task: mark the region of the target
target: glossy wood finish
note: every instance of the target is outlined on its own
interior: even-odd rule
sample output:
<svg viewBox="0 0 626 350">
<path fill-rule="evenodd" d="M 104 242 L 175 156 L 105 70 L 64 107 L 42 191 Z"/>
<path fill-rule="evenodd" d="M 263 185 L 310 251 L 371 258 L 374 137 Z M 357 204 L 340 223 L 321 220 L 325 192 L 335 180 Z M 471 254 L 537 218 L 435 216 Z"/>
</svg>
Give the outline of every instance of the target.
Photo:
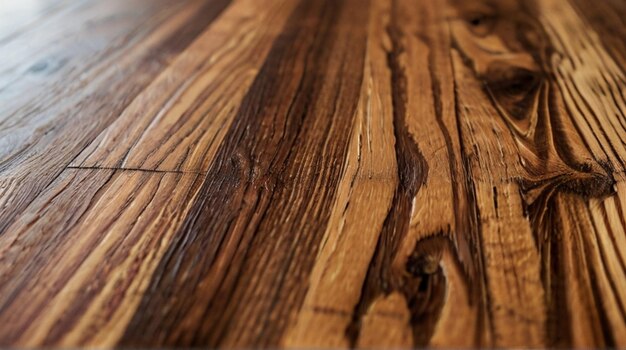
<svg viewBox="0 0 626 350">
<path fill-rule="evenodd" d="M 301 347 L 626 347 L 626 4 L 620 0 L 475 0 L 153 0 L 8 1 L 0 5 L 0 346 Z"/>
</svg>

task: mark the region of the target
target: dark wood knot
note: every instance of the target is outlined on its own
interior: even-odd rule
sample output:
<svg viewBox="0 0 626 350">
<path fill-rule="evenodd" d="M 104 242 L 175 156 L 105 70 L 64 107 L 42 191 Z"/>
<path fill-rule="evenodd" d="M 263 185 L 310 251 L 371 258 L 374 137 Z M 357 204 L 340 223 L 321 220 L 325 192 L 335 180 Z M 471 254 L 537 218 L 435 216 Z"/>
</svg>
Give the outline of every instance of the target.
<svg viewBox="0 0 626 350">
<path fill-rule="evenodd" d="M 502 62 L 495 62 L 489 66 L 487 71 L 483 77 L 484 84 L 490 94 L 500 106 L 506 110 L 509 115 L 515 119 L 520 120 L 526 119 L 532 111 L 533 103 L 539 91 L 543 78 L 543 74 L 537 71 L 533 71 L 523 67 L 518 67 Z"/>
<path fill-rule="evenodd" d="M 434 274 L 439 270 L 439 259 L 433 255 L 427 254 L 418 254 L 420 255 L 412 254 L 408 259 L 406 265 L 406 269 L 412 276 L 417 277 L 421 277 Z"/>
</svg>

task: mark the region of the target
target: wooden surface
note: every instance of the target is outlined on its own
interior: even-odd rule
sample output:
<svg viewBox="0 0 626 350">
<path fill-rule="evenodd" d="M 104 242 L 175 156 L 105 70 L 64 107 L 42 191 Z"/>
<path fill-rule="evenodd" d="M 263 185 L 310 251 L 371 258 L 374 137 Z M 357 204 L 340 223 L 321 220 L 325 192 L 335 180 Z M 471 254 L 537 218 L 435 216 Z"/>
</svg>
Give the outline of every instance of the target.
<svg viewBox="0 0 626 350">
<path fill-rule="evenodd" d="M 626 347 L 626 2 L 622 0 L 445 0 L 0 0 L 0 346 L 299 347 Z"/>
</svg>

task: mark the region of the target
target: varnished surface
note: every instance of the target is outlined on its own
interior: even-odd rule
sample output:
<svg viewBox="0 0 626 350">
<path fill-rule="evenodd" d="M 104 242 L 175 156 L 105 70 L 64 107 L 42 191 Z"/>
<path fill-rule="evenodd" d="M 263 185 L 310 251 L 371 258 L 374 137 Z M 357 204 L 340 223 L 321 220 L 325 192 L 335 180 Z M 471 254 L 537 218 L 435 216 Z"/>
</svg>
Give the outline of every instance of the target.
<svg viewBox="0 0 626 350">
<path fill-rule="evenodd" d="M 626 347 L 626 3 L 622 0 L 443 0 L 80 0 L 0 1 L 0 346 L 299 347 Z"/>
</svg>

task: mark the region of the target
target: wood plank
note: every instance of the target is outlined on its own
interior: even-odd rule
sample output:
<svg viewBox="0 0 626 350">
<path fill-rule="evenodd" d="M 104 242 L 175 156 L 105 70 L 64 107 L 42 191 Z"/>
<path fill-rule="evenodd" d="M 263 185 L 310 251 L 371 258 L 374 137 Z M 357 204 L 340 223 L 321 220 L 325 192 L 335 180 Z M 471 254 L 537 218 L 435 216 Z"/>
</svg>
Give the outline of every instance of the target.
<svg viewBox="0 0 626 350">
<path fill-rule="evenodd" d="M 614 178 L 622 173 L 621 142 L 614 118 L 598 107 L 600 103 L 614 103 L 614 110 L 619 111 L 619 102 L 611 101 L 590 87 L 590 80 L 577 80 L 576 85 L 585 92 L 574 95 L 567 89 L 565 71 L 587 77 L 615 66 L 594 67 L 592 63 L 577 69 L 572 63 L 579 57 L 569 57 L 576 52 L 563 47 L 563 38 L 557 38 L 553 25 L 569 25 L 568 34 L 575 28 L 583 28 L 565 1 L 549 2 L 550 9 L 514 1 L 490 3 L 483 9 L 455 3 L 460 16 L 471 25 L 459 25 L 455 35 L 455 48 L 458 53 L 455 66 L 461 68 L 455 80 L 460 85 L 466 80 L 475 87 L 457 85 L 459 101 L 467 128 L 460 132 L 468 135 L 467 154 L 478 166 L 472 169 L 471 177 L 475 185 L 480 214 L 487 293 L 493 344 L 500 346 L 541 345 L 582 346 L 598 346 L 621 343 L 615 336 L 622 327 L 617 318 L 610 325 L 604 312 L 598 312 L 598 285 L 580 284 L 590 273 L 597 277 L 604 275 L 598 260 L 578 266 L 571 265 L 566 259 L 575 260 L 571 246 L 560 244 L 562 236 L 585 232 L 583 239 L 593 242 L 604 233 L 585 223 L 584 216 L 568 215 L 555 209 L 572 202 L 584 212 L 589 204 L 583 201 L 591 197 L 602 198 L 613 193 Z M 578 313 L 598 316 L 586 326 L 576 325 Z M 515 243 L 502 240 L 514 238 L 500 231 L 515 226 Z M 583 335 L 577 327 L 587 330 L 601 324 L 602 333 L 594 332 Z M 574 196 L 562 203 L 560 192 L 574 192 Z M 577 252 L 593 259 L 593 248 Z M 589 304 L 578 303 L 582 295 L 590 296 Z M 572 270 L 581 270 L 581 277 L 571 277 Z M 498 228 L 494 237 L 490 232 L 494 222 Z M 501 258 L 492 256 L 500 250 Z M 479 107 L 471 101 L 482 101 Z M 491 263 L 496 270 L 488 271 Z M 490 248 L 490 241 L 498 245 Z"/>
<path fill-rule="evenodd" d="M 460 170 L 459 141 L 453 103 L 445 103 L 445 98 L 453 96 L 450 68 L 446 26 L 439 25 L 445 20 L 441 8 L 435 4 L 393 1 L 386 19 L 389 23 L 379 26 L 381 41 L 386 41 L 386 57 L 389 79 L 384 80 L 392 93 L 393 121 L 396 144 L 394 151 L 399 164 L 393 201 L 380 232 L 374 257 L 368 267 L 368 273 L 348 333 L 352 345 L 384 346 L 383 342 L 373 344 L 367 329 L 384 328 L 389 321 L 385 308 L 393 308 L 397 313 L 409 315 L 409 324 L 404 325 L 411 333 L 410 341 L 424 347 L 435 331 L 435 324 L 443 307 L 443 294 L 447 288 L 442 277 L 445 271 L 457 268 L 461 261 L 469 266 L 464 218 L 455 216 L 454 208 L 464 205 L 464 194 L 456 180 Z M 469 323 L 475 323 L 476 314 L 473 308 L 468 307 L 462 317 Z M 456 280 L 455 290 L 468 292 L 465 277 Z M 463 340 L 448 338 L 451 344 L 471 344 L 471 337 Z M 455 257 L 440 267 L 440 262 L 449 253 Z M 464 294 L 461 298 L 474 299 Z M 373 43 L 372 48 L 381 47 Z"/>
<path fill-rule="evenodd" d="M 282 34 L 276 41 L 242 105 L 219 151 L 186 223 L 167 253 L 172 258 L 164 260 L 156 273 L 153 283 L 121 344 L 132 346 L 167 344 L 205 346 L 258 344 L 275 345 L 304 296 L 306 279 L 330 215 L 330 208 L 341 172 L 348 143 L 342 136 L 351 131 L 361 83 L 366 30 L 359 25 L 367 19 L 367 7 L 358 7 L 354 1 L 302 1 L 292 14 Z M 154 323 L 152 313 L 158 309 L 169 315 Z"/>
<path fill-rule="evenodd" d="M 286 333 L 282 341 L 285 347 L 347 347 L 349 343 L 344 333 L 352 321 L 352 314 L 359 300 L 362 285 L 366 276 L 369 263 L 374 253 L 378 237 L 390 207 L 398 180 L 396 158 L 391 156 L 394 152 L 394 134 L 390 83 L 391 77 L 386 61 L 384 48 L 385 28 L 389 19 L 390 2 L 372 1 L 371 7 L 369 32 L 359 104 L 352 129 L 347 157 L 330 218 L 309 279 L 309 286 L 300 311 Z M 373 199 L 380 204 L 374 208 L 369 205 Z M 362 216 L 364 210 L 368 212 L 367 218 Z"/>
</svg>

